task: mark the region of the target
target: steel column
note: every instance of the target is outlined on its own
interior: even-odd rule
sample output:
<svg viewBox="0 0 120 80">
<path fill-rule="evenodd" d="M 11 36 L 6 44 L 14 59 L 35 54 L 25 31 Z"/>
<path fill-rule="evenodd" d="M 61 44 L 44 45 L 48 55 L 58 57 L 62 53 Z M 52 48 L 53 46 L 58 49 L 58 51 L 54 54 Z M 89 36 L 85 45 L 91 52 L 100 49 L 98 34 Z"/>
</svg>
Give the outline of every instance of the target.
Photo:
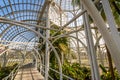
<svg viewBox="0 0 120 80">
<path fill-rule="evenodd" d="M 92 76 L 92 80 L 100 80 L 99 72 L 98 67 L 96 56 L 96 53 L 93 41 L 93 39 L 91 31 L 89 22 L 87 13 L 85 13 L 83 19 L 84 17 L 84 27 L 86 36 L 87 48 L 88 55 L 90 60 L 91 68 Z"/>
<path fill-rule="evenodd" d="M 45 56 L 45 80 L 48 80 L 48 78 L 49 72 L 48 74 L 49 68 L 49 58 L 50 54 L 49 49 L 49 43 L 47 41 L 46 43 Z M 47 18 L 46 23 L 46 27 L 49 28 L 50 28 L 50 23 L 49 14 L 50 4 L 48 4 L 46 12 L 47 13 L 46 16 L 47 17 L 46 20 Z M 50 36 L 50 30 L 46 30 L 46 38 L 47 40 Z"/>
<path fill-rule="evenodd" d="M 119 73 L 120 73 L 120 57 L 119 59 L 120 54 L 118 53 L 120 53 L 120 49 L 119 48 L 116 44 L 113 38 L 110 34 L 108 30 L 104 21 L 100 15 L 97 9 L 91 0 L 81 0 L 81 1 L 87 10 L 90 15 L 93 19 L 96 24 L 98 29 L 102 35 L 110 52 L 113 59 L 115 63 L 116 67 L 117 68 Z"/>
</svg>

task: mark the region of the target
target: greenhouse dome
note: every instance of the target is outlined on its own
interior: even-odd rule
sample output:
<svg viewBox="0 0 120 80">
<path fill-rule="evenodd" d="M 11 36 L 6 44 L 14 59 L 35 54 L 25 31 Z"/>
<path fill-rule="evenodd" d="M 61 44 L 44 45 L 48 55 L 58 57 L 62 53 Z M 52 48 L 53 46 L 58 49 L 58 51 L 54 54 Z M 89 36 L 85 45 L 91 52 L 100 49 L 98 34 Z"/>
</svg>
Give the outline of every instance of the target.
<svg viewBox="0 0 120 80">
<path fill-rule="evenodd" d="M 120 33 L 119 35 L 120 27 L 120 0 L 0 0 L 0 80 L 120 80 L 120 46 Z"/>
</svg>

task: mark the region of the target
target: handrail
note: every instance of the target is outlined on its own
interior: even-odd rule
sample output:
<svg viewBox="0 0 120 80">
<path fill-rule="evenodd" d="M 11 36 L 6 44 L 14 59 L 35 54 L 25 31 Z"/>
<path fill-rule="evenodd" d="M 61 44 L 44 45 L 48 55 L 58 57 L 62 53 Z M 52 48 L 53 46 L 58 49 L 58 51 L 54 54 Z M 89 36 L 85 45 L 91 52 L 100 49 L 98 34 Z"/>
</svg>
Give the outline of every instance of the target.
<svg viewBox="0 0 120 80">
<path fill-rule="evenodd" d="M 55 80 L 49 75 L 48 73 L 48 77 L 52 80 Z M 46 71 L 42 70 L 43 73 L 46 73 L 44 72 Z"/>
<path fill-rule="evenodd" d="M 2 79 L 2 80 L 8 80 L 8 78 L 10 78 L 11 77 L 11 80 L 12 80 L 13 76 L 15 74 L 14 71 L 16 70 L 17 73 L 17 71 L 19 66 L 18 64 L 11 72 L 10 74 Z M 17 69 L 17 70 L 16 70 Z"/>
<path fill-rule="evenodd" d="M 67 78 L 71 80 L 75 80 L 74 79 L 64 74 L 62 74 L 62 76 Z M 61 73 L 56 70 L 49 67 L 49 69 L 59 74 Z M 42 66 L 46 67 L 45 66 L 45 65 L 42 64 Z M 47 66 L 47 68 L 48 68 L 48 67 Z M 44 71 L 44 73 L 45 73 L 45 72 Z"/>
<path fill-rule="evenodd" d="M 8 76 L 4 77 L 2 80 L 9 80 L 7 79 L 11 78 L 11 80 L 13 80 L 16 74 L 21 66 L 23 62 L 23 61 L 15 67 Z"/>
</svg>

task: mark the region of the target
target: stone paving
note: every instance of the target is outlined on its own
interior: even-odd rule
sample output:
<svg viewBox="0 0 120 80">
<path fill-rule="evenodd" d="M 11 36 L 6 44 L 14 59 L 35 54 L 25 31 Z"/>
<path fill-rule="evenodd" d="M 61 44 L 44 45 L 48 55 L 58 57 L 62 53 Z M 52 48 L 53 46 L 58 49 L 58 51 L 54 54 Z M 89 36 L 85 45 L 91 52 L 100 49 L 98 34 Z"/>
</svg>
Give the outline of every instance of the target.
<svg viewBox="0 0 120 80">
<path fill-rule="evenodd" d="M 40 74 L 42 73 L 39 73 L 37 69 L 30 63 L 31 64 L 28 64 L 24 66 L 18 71 L 17 75 L 16 75 L 14 80 L 44 80 L 44 77 Z"/>
</svg>

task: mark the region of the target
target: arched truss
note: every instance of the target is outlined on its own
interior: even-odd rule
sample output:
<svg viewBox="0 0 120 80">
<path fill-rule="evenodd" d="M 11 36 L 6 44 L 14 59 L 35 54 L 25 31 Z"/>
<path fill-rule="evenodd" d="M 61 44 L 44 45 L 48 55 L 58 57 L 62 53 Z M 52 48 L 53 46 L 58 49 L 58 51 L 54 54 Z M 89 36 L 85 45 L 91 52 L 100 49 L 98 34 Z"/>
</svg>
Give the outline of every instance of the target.
<svg viewBox="0 0 120 80">
<path fill-rule="evenodd" d="M 39 42 L 39 38 L 41 37 L 46 44 L 48 43 L 55 53 L 59 63 L 60 69 L 59 67 L 60 72 L 60 76 L 62 76 L 62 72 L 60 59 L 55 48 L 49 40 L 48 36 L 51 40 L 56 38 L 56 40 L 63 37 L 68 37 L 72 38 L 73 41 L 74 39 L 74 45 L 76 49 L 79 49 L 80 45 L 79 43 L 83 44 L 82 45 L 82 48 L 86 48 L 85 49 L 88 54 L 90 53 L 89 57 L 91 62 L 93 74 L 91 75 L 96 76 L 92 78 L 98 80 L 99 80 L 99 76 L 98 72 L 93 72 L 98 70 L 96 65 L 95 60 L 92 53 L 95 53 L 94 50 L 97 50 L 97 45 L 101 45 L 99 40 L 100 40 L 102 36 L 107 46 L 110 51 L 119 73 L 120 73 L 120 66 L 118 61 L 120 60 L 118 56 L 119 56 L 120 49 L 119 51 L 120 40 L 116 29 L 110 26 L 116 26 L 109 22 L 109 16 L 106 15 L 112 15 L 108 13 L 110 13 L 109 7 L 108 5 L 106 9 L 109 10 L 107 13 L 105 9 L 105 13 L 110 27 L 111 34 L 106 26 L 106 25 L 98 11 L 98 10 L 95 5 L 98 3 L 101 3 L 101 1 L 106 1 L 108 0 L 81 0 L 81 4 L 85 7 L 82 8 L 78 6 L 73 5 L 74 3 L 71 4 L 72 0 L 51 0 L 51 4 L 49 0 L 1 0 L 0 3 L 0 40 L 10 41 L 25 42 L 29 43 L 34 42 L 34 43 Z M 43 30 L 49 33 L 49 30 L 54 30 L 57 32 L 64 30 L 67 32 L 60 35 L 55 36 L 55 34 L 53 35 L 46 34 L 44 33 L 41 34 L 39 30 Z M 87 17 L 87 12 L 94 22 L 93 23 L 92 21 L 93 25 L 89 25 Z M 50 24 L 52 27 L 52 24 L 59 26 L 59 29 L 50 28 Z M 109 5 L 109 3 L 107 2 L 103 2 L 105 3 Z M 104 10 L 106 6 L 102 6 Z M 47 10 L 48 6 L 49 8 L 47 13 Z M 76 50 L 78 52 L 79 54 L 79 50 Z M 92 64 L 92 60 L 93 62 L 95 64 Z M 113 21 L 114 23 L 114 19 L 112 19 Z M 88 28 L 92 26 L 90 29 Z M 3 44 L 7 44 L 5 43 L 3 42 Z M 79 17 L 82 16 L 83 14 L 83 17 Z M 90 38 L 93 37 L 93 39 Z"/>
<path fill-rule="evenodd" d="M 5 1 L 7 0 L 2 0 L 0 4 L 0 16 L 5 17 L 10 19 L 24 22 L 34 24 L 38 23 L 37 22 L 40 11 L 40 9 L 41 9 L 44 2 L 44 0 L 33 0 L 35 1 L 31 0 L 32 1 L 28 0 L 9 0 Z M 34 42 L 36 42 L 36 39 L 33 39 L 37 37 L 36 36 L 33 32 L 31 32 L 28 30 L 24 28 L 22 28 L 19 26 L 12 25 L 8 24 L 1 23 L 0 25 L 1 35 L 0 33 L 1 39 L 1 40 L 10 41 L 28 42 L 30 42 L 32 40 Z M 35 30 L 35 27 L 29 26 L 30 27 Z"/>
</svg>

